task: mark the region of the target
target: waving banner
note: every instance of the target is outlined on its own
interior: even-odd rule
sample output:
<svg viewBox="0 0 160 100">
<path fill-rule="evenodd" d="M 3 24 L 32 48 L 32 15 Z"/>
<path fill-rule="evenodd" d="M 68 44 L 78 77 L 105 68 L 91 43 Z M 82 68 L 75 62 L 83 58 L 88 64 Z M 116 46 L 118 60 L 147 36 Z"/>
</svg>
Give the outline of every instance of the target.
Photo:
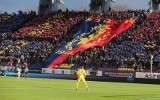
<svg viewBox="0 0 160 100">
<path fill-rule="evenodd" d="M 73 37 L 73 39 L 69 42 L 61 46 L 54 51 L 51 56 L 47 59 L 46 63 L 48 67 L 49 68 L 53 68 L 58 64 L 62 63 L 69 55 L 73 55 L 78 52 L 82 50 L 85 50 L 92 47 L 96 46 L 100 46 L 108 42 L 114 37 L 116 36 L 123 31 L 129 28 L 135 21 L 134 19 L 126 20 L 119 20 L 117 21 L 109 19 L 103 19 L 92 17 L 90 17 L 85 21 L 83 23 L 78 29 Z"/>
</svg>

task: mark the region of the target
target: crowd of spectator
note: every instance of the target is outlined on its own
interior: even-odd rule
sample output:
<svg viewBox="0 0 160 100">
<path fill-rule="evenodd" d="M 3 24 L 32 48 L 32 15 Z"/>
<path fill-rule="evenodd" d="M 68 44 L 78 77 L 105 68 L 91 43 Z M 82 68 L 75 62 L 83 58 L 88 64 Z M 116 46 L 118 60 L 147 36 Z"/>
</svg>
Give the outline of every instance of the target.
<svg viewBox="0 0 160 100">
<path fill-rule="evenodd" d="M 63 12 L 54 12 L 47 15 L 37 16 L 24 25 L 24 26 L 14 33 L 12 34 L 12 38 L 18 38 L 16 39 L 23 38 L 38 38 L 47 39 L 51 39 L 58 40 L 56 39 L 62 36 L 60 35 L 65 35 L 69 29 L 76 25 L 78 22 L 82 20 L 82 14 L 78 12 L 67 12 L 69 13 Z"/>
<path fill-rule="evenodd" d="M 9 62 L 12 60 L 15 62 L 11 62 L 15 65 L 18 63 L 22 63 L 26 62 L 31 64 L 43 62 L 45 61 L 46 57 L 48 57 L 49 53 L 50 55 L 53 49 L 53 45 L 50 42 L 46 41 L 35 41 L 19 40 L 14 41 L 10 40 L 5 40 L 1 42 L 0 47 L 0 65 L 8 65 L 12 64 Z M 43 66 L 42 64 L 41 68 Z"/>
<path fill-rule="evenodd" d="M 16 31 L 17 30 L 25 23 L 35 16 L 36 16 L 36 13 L 33 11 L 31 11 L 28 13 L 20 11 L 19 10 L 18 14 L 15 13 L 9 14 L 5 12 L 4 14 L 1 14 L 0 19 L 1 20 L 0 25 L 0 41 L 4 40 L 11 36 L 12 32 Z"/>
<path fill-rule="evenodd" d="M 82 52 L 77 53 L 74 57 L 70 57 L 65 61 L 70 63 L 75 62 L 83 64 L 88 68 L 94 67 L 97 68 L 101 67 L 104 68 L 117 68 L 121 67 L 134 68 L 135 70 L 142 69 L 150 69 L 150 59 L 151 53 L 154 57 L 153 62 L 154 71 L 160 68 L 159 64 L 160 60 L 159 53 L 160 55 L 159 41 L 160 37 L 159 30 L 160 28 L 158 19 L 160 18 L 159 12 L 147 13 L 141 10 L 139 11 L 129 11 L 115 12 L 111 12 L 104 15 L 108 18 L 110 18 L 106 16 L 112 16 L 113 19 L 118 19 L 133 18 L 133 17 L 137 19 L 135 24 L 130 28 L 119 35 L 117 36 L 108 43 L 100 47 L 95 47 Z M 143 39 L 140 35 L 144 35 Z M 157 27 L 152 27 L 155 26 Z"/>
<path fill-rule="evenodd" d="M 11 34 L 11 37 L 6 36 L 0 44 L 0 65 L 13 65 L 22 64 L 25 62 L 29 63 L 30 65 L 44 67 L 44 63 L 46 59 L 51 53 L 54 49 L 67 41 L 71 38 L 70 34 L 74 35 L 73 34 L 73 32 L 86 15 L 86 12 L 58 12 L 54 13 L 51 13 L 47 15 L 42 16 L 36 15 L 32 16 L 31 20 L 29 20 L 16 31 Z M 72 64 L 69 65 L 65 67 L 69 68 L 74 65 Z M 22 20 L 18 16 L 17 20 Z M 20 22 L 18 22 L 22 24 L 24 23 Z M 2 35 L 6 34 L 8 33 L 2 33 L 4 34 Z M 62 67 L 66 64 L 62 65 Z M 20 14 L 16 15 L 17 16 Z"/>
<path fill-rule="evenodd" d="M 46 60 L 50 55 L 57 47 L 70 40 L 80 23 L 88 17 L 88 12 L 61 12 L 51 13 L 47 15 L 37 15 L 33 12 L 28 14 L 27 13 L 19 12 L 19 14 L 15 14 L 11 15 L 5 19 L 0 24 L 0 32 L 5 38 L 1 39 L 0 48 L 0 65 L 15 65 L 18 63 L 22 63 L 26 62 L 31 65 L 43 67 Z M 149 69 L 150 65 L 150 55 L 152 54 L 154 57 L 154 61 L 153 65 L 154 69 L 160 69 L 159 63 L 160 61 L 160 29 L 160 12 L 148 13 L 142 10 L 137 10 L 135 11 L 131 10 L 126 11 L 112 11 L 95 15 L 104 18 L 110 18 L 115 20 L 135 18 L 137 19 L 133 26 L 114 38 L 108 43 L 103 45 L 100 47 L 93 47 L 89 49 L 79 52 L 73 56 L 69 56 L 63 63 L 72 64 L 76 67 L 79 67 L 79 65 L 84 64 L 86 68 L 118 68 L 124 67 L 127 68 L 134 68 L 135 70 L 140 69 Z M 9 37 L 4 35 L 9 34 Z M 4 19 L 1 16 L 0 19 Z"/>
</svg>

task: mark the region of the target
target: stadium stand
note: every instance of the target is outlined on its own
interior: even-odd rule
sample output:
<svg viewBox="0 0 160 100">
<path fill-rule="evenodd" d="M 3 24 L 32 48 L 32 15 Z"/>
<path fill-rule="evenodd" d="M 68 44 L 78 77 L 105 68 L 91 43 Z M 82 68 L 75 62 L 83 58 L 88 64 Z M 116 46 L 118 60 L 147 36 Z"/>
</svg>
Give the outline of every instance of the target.
<svg viewBox="0 0 160 100">
<path fill-rule="evenodd" d="M 56 39 L 60 37 L 60 35 L 63 35 L 67 33 L 67 29 L 68 30 L 75 25 L 76 25 L 77 22 L 81 21 L 82 18 L 81 13 L 74 12 L 66 13 L 60 12 L 56 12 L 58 13 L 51 13 L 46 16 L 46 15 L 39 16 L 35 16 L 35 18 L 34 18 L 27 23 L 21 28 L 16 32 L 12 34 L 12 38 L 34 38 L 51 39 Z"/>
<path fill-rule="evenodd" d="M 26 62 L 30 64 L 30 69 L 39 69 L 46 66 L 44 64 L 46 60 L 55 49 L 59 46 L 69 41 L 74 34 L 76 28 L 80 25 L 82 21 L 89 17 L 88 12 L 77 12 L 73 11 L 67 12 L 55 12 L 44 16 L 36 15 L 35 12 L 25 13 L 20 11 L 18 14 L 9 14 L 5 13 L 0 15 L 0 33 L 1 37 L 0 42 L 1 40 L 0 47 L 0 65 L 4 66 L 7 65 L 11 65 L 11 61 L 15 66 L 18 63 L 22 63 Z M 83 63 L 87 69 L 92 68 L 100 70 L 117 70 L 132 71 L 136 70 L 139 71 L 149 71 L 150 65 L 150 54 L 154 54 L 154 61 L 153 68 L 155 72 L 159 71 L 160 67 L 159 65 L 160 59 L 159 55 L 160 51 L 160 19 L 160 12 L 148 13 L 142 10 L 130 10 L 126 11 L 112 11 L 104 13 L 101 15 L 93 15 L 103 18 L 110 18 L 116 20 L 133 18 L 137 19 L 135 24 L 130 28 L 120 34 L 113 39 L 108 43 L 99 47 L 95 47 L 88 49 L 84 51 L 81 51 L 72 56 L 69 56 L 63 63 L 55 68 L 77 68 Z"/>
<path fill-rule="evenodd" d="M 159 26 L 156 24 L 160 21 L 156 20 L 160 17 L 158 12 L 154 12 L 148 15 L 148 14 L 142 11 L 129 11 L 125 13 L 124 12 L 118 13 L 117 16 L 111 13 L 111 16 L 114 16 L 114 19 L 120 19 L 117 17 L 124 18 L 122 17 L 127 18 L 126 16 L 130 17 L 134 17 L 138 18 L 135 24 L 129 29 L 119 35 L 115 38 L 109 43 L 102 46 L 103 47 L 98 47 L 87 50 L 82 53 L 83 52 L 78 53 L 74 58 L 78 58 L 78 62 L 80 62 L 84 64 L 88 67 L 90 68 L 91 66 L 100 67 L 98 66 L 105 67 L 112 67 L 110 68 L 117 67 L 127 67 L 131 68 L 132 67 L 136 69 L 134 70 L 143 69 L 150 69 L 150 53 L 154 54 L 154 71 L 155 71 L 160 68 L 156 66 L 158 66 L 159 58 L 159 45 L 158 47 L 159 41 L 159 36 L 157 31 L 159 31 Z M 158 27 L 150 27 L 154 25 Z M 120 16 L 121 13 L 123 17 Z M 68 63 L 71 59 L 67 59 L 69 60 Z M 143 35 L 145 36 L 143 39 Z M 76 62 L 76 59 L 75 61 L 72 62 Z"/>
</svg>

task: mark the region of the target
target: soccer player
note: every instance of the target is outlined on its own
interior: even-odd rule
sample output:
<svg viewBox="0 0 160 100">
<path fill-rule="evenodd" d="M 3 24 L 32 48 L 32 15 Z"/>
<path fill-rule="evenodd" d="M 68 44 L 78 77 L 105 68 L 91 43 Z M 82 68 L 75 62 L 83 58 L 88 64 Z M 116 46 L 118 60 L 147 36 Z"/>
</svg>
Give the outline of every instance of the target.
<svg viewBox="0 0 160 100">
<path fill-rule="evenodd" d="M 24 72 L 26 73 L 24 74 L 26 79 L 28 76 L 28 72 L 29 70 L 27 66 L 26 65 Z"/>
<path fill-rule="evenodd" d="M 85 80 L 86 75 L 86 71 L 84 70 L 84 66 L 81 66 L 78 70 L 76 74 L 77 74 L 78 78 L 77 83 L 76 90 L 78 90 L 79 83 L 82 81 L 85 85 L 87 90 L 89 90 L 88 87 L 88 86 Z"/>
<path fill-rule="evenodd" d="M 18 73 L 18 78 L 22 77 L 21 76 L 21 70 L 18 65 L 17 69 Z"/>
</svg>

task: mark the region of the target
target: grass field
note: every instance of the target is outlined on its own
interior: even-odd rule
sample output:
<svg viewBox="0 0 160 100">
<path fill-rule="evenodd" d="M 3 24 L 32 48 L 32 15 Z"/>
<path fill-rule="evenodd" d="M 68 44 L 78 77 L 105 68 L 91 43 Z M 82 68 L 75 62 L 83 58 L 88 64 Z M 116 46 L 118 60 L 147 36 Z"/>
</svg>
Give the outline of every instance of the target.
<svg viewBox="0 0 160 100">
<path fill-rule="evenodd" d="M 88 92 L 84 87 L 84 84 L 80 84 L 79 90 L 75 91 L 76 80 L 69 80 L 49 79 L 43 79 L 29 78 L 25 79 L 25 78 L 18 79 L 15 77 L 8 77 L 0 76 L 0 100 L 160 100 L 160 85 L 146 84 L 141 84 L 125 83 L 107 82 L 103 82 L 87 81 L 90 89 Z"/>
</svg>

